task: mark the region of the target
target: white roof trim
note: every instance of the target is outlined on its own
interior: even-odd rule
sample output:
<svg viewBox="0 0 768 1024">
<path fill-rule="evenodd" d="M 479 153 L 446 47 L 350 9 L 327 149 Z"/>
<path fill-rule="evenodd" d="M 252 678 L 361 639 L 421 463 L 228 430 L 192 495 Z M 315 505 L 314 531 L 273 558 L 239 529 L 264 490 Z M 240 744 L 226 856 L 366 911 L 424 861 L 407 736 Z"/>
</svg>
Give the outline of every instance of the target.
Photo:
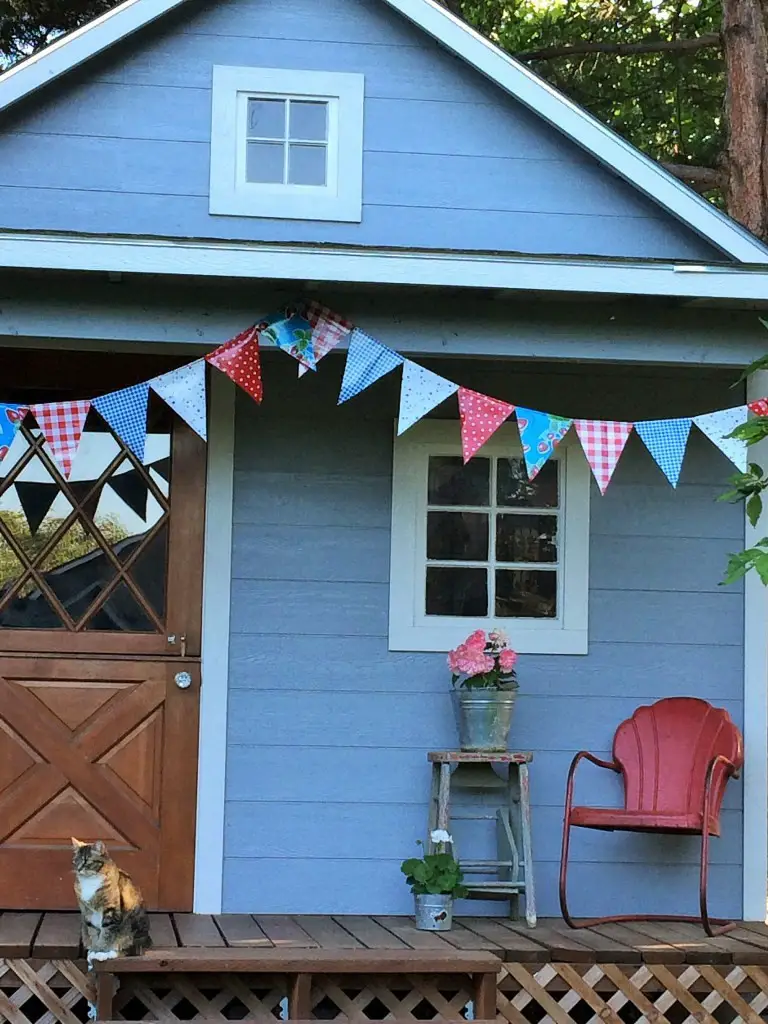
<svg viewBox="0 0 768 1024">
<path fill-rule="evenodd" d="M 471 289 L 659 296 L 768 302 L 768 264 L 758 267 L 683 264 L 559 257 L 537 257 L 445 251 L 382 250 L 345 247 L 184 240 L 21 233 L 0 233 L 0 268 L 26 268 L 200 277 L 459 287 Z"/>
<path fill-rule="evenodd" d="M 442 7 L 436 0 L 385 0 L 391 6 L 449 50 L 459 56 L 685 224 L 733 258 L 742 262 L 764 263 L 768 257 L 768 248 L 617 134 Z M 126 0 L 122 4 L 60 40 L 0 76 L 0 111 L 181 5 L 187 0 Z"/>
</svg>

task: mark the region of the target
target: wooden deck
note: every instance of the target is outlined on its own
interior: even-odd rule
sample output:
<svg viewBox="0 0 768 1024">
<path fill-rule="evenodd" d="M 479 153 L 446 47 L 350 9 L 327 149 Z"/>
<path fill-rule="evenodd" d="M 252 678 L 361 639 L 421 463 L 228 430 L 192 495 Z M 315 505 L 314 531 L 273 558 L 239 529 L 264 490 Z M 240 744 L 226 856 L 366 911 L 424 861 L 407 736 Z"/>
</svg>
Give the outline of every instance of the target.
<svg viewBox="0 0 768 1024">
<path fill-rule="evenodd" d="M 417 931 L 411 918 L 386 916 L 307 916 L 151 914 L 151 929 L 156 949 L 195 948 L 269 950 L 384 950 L 487 951 L 505 961 L 525 964 L 568 963 L 768 965 L 768 926 L 746 922 L 728 935 L 710 939 L 696 926 L 676 923 L 608 925 L 574 932 L 558 919 L 542 919 L 534 930 L 506 918 L 463 917 L 455 921 L 453 931 L 441 934 Z M 71 913 L 0 913 L 0 958 L 70 959 L 81 957 L 78 914 Z"/>
</svg>

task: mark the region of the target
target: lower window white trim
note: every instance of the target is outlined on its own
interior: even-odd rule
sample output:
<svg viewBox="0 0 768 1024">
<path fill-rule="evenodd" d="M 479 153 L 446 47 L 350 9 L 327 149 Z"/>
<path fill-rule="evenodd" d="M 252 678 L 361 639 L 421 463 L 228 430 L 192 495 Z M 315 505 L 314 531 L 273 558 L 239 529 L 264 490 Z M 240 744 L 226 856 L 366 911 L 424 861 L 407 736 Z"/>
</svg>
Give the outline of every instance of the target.
<svg viewBox="0 0 768 1024">
<path fill-rule="evenodd" d="M 457 421 L 423 420 L 394 441 L 390 582 L 389 649 L 395 651 L 426 651 L 445 652 L 458 645 L 473 629 L 499 627 L 507 631 L 514 649 L 521 653 L 556 654 L 587 654 L 588 648 L 589 509 L 591 480 L 589 468 L 577 443 L 570 436 L 561 443 L 554 457 L 562 460 L 564 471 L 561 498 L 563 510 L 559 539 L 562 554 L 561 612 L 556 620 L 427 616 L 423 613 L 424 527 L 426 508 L 426 470 L 429 454 L 460 455 L 460 426 Z M 515 424 L 506 424 L 496 433 L 477 455 L 521 455 L 519 436 Z"/>
</svg>

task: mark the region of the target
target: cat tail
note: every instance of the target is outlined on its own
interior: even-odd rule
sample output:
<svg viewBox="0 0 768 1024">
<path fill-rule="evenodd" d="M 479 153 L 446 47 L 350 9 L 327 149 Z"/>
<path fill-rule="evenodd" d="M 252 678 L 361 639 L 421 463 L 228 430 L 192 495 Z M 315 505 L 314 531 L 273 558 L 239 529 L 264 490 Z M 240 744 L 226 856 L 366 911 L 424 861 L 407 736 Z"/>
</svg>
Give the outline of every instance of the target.
<svg viewBox="0 0 768 1024">
<path fill-rule="evenodd" d="M 128 951 L 128 955 L 138 956 L 150 949 L 153 945 L 149 925 L 149 919 L 145 909 L 139 905 L 124 914 L 124 922 L 126 929 L 132 938 L 131 946 Z"/>
</svg>

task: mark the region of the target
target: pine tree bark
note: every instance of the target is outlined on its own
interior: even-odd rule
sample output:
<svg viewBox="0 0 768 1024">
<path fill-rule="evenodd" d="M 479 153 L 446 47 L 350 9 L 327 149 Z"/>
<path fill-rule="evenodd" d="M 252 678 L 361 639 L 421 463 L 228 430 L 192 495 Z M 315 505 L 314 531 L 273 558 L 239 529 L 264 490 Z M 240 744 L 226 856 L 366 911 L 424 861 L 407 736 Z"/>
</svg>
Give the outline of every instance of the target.
<svg viewBox="0 0 768 1024">
<path fill-rule="evenodd" d="M 727 124 L 727 140 L 726 163 L 728 175 L 726 206 L 730 215 L 760 238 L 768 238 L 768 127 L 766 123 L 768 96 L 768 45 L 764 19 L 760 0 L 723 0 L 723 44 L 726 67 L 725 115 Z"/>
</svg>

